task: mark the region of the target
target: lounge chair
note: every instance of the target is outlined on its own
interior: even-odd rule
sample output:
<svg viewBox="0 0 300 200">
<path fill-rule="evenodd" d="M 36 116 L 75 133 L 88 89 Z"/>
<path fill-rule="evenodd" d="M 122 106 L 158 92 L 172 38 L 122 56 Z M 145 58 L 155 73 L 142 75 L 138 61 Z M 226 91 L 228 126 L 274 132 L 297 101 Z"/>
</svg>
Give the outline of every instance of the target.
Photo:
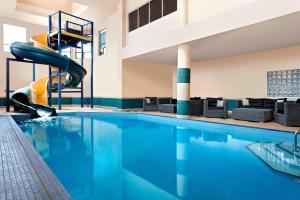
<svg viewBox="0 0 300 200">
<path fill-rule="evenodd" d="M 169 113 L 173 114 L 177 112 L 177 100 L 172 98 L 159 98 L 158 111 L 165 113 Z"/>
<path fill-rule="evenodd" d="M 222 99 L 223 98 L 206 98 L 208 99 L 204 100 L 204 108 L 203 106 L 204 115 L 205 117 L 216 118 L 224 118 L 224 119 L 228 118 L 228 103 L 227 101 Z M 223 105 L 218 105 L 219 103 Z"/>
<path fill-rule="evenodd" d="M 203 114 L 203 102 L 204 100 L 199 97 L 194 97 L 190 99 L 190 115 L 193 116 L 202 116 Z"/>
<path fill-rule="evenodd" d="M 145 97 L 143 101 L 143 110 L 146 111 L 158 111 L 158 101 L 157 97 Z"/>
<path fill-rule="evenodd" d="M 300 124 L 300 100 L 295 101 L 297 102 L 279 102 L 275 104 L 275 120 L 276 122 L 286 126 L 298 126 L 299 128 Z M 297 103 L 298 101 L 299 103 Z"/>
</svg>

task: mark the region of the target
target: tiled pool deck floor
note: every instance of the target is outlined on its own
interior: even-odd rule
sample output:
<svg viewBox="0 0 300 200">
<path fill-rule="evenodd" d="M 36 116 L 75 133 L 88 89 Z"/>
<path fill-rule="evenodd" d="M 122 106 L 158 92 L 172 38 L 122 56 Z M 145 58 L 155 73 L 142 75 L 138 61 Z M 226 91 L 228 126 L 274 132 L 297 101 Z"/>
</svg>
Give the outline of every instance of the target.
<svg viewBox="0 0 300 200">
<path fill-rule="evenodd" d="M 0 116 L 0 199 L 3 200 L 62 200 L 72 199 L 58 180 L 49 169 L 44 161 L 39 156 L 25 137 L 13 119 L 9 116 Z"/>
<path fill-rule="evenodd" d="M 37 200 L 60 200 L 71 199 L 69 195 L 61 184 L 38 154 L 34 149 L 10 115 L 14 113 L 5 113 L 4 109 L 0 109 L 0 200 L 13 200 L 17 199 L 28 200 L 36 199 Z M 273 122 L 265 123 L 258 123 L 239 121 L 231 119 L 221 119 L 197 117 L 192 117 L 189 119 L 220 123 L 271 129 L 293 132 L 299 128 L 295 127 L 286 127 Z M 115 109 L 99 108 L 92 109 L 86 108 L 82 109 L 79 107 L 70 106 L 68 107 L 64 107 L 64 112 L 108 112 L 115 111 Z M 146 114 L 156 115 L 170 117 L 178 117 L 175 115 L 156 112 L 146 112 Z M 140 113 L 145 113 L 138 111 L 134 111 Z"/>
</svg>

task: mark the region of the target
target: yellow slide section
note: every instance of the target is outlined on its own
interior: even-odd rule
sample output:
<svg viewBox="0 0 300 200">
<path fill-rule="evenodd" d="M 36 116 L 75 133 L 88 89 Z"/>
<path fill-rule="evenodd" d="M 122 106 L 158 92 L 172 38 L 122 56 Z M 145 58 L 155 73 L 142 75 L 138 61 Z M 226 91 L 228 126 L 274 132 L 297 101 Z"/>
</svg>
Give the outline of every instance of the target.
<svg viewBox="0 0 300 200">
<path fill-rule="evenodd" d="M 47 105 L 48 103 L 48 91 L 47 89 L 48 77 L 46 77 L 31 83 L 30 88 L 30 98 L 31 102 L 36 104 Z"/>
<path fill-rule="evenodd" d="M 36 104 L 44 105 L 48 105 L 48 78 L 50 77 L 45 77 L 43 78 L 38 80 L 30 84 L 30 102 Z M 47 33 L 43 33 L 43 34 L 36 35 L 31 37 L 31 41 L 32 41 L 35 47 L 37 47 L 49 50 L 54 52 L 56 51 L 48 47 L 47 40 L 48 42 L 48 37 Z M 59 82 L 55 76 L 52 80 L 52 84 Z M 62 81 L 63 83 L 66 77 L 64 76 L 62 76 Z M 55 67 L 52 66 L 50 67 L 55 69 Z"/>
</svg>

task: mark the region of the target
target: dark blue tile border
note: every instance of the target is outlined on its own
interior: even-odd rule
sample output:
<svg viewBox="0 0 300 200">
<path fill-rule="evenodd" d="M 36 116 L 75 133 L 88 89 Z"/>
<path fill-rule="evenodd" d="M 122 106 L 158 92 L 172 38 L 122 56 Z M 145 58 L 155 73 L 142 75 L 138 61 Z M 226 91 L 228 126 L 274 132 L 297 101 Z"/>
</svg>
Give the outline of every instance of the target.
<svg viewBox="0 0 300 200">
<path fill-rule="evenodd" d="M 238 99 L 226 99 L 228 103 L 228 110 L 231 111 L 235 108 L 237 108 L 237 102 L 240 100 Z"/>
<path fill-rule="evenodd" d="M 113 107 L 121 109 L 127 109 L 142 108 L 143 106 L 143 98 L 94 98 L 94 105 L 98 106 L 102 106 Z M 80 105 L 80 98 L 78 97 L 65 97 L 63 98 L 62 99 L 62 104 L 67 105 Z M 227 99 L 228 103 L 229 110 L 236 108 L 236 103 L 239 99 Z M 6 98 L 0 98 L 0 106 L 5 106 L 6 104 Z M 84 98 L 84 104 L 87 105 L 90 103 L 90 98 Z M 53 98 L 53 101 L 52 99 L 54 105 L 57 105 L 57 98 Z"/>
<path fill-rule="evenodd" d="M 102 106 L 113 107 L 121 109 L 125 109 L 142 108 L 143 104 L 143 98 L 126 99 L 118 98 L 94 98 L 94 105 L 98 106 Z M 80 99 L 79 97 L 66 97 L 62 98 L 62 104 L 65 105 L 79 105 L 81 104 Z M 6 104 L 6 98 L 0 98 L 0 106 L 5 106 Z M 84 98 L 84 104 L 87 105 L 90 103 L 90 98 Z M 53 97 L 52 102 L 55 105 L 57 105 L 58 101 L 58 99 Z"/>
<path fill-rule="evenodd" d="M 94 105 L 103 106 L 113 107 L 121 109 L 139 108 L 142 108 L 143 104 L 143 99 L 141 98 L 130 99 L 112 98 L 95 98 L 94 101 Z"/>
<path fill-rule="evenodd" d="M 6 104 L 6 98 L 0 98 L 0 106 L 5 106 Z"/>
</svg>

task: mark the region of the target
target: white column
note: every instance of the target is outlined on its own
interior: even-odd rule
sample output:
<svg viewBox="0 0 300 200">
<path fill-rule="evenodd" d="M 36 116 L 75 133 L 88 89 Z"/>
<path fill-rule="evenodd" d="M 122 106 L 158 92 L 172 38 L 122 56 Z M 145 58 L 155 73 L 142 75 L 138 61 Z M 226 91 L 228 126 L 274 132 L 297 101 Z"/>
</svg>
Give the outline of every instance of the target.
<svg viewBox="0 0 300 200">
<path fill-rule="evenodd" d="M 177 6 L 179 14 L 180 18 L 179 16 L 180 24 L 182 26 L 184 26 L 188 24 L 188 0 L 177 0 Z"/>
<path fill-rule="evenodd" d="M 177 115 L 185 116 L 189 115 L 189 111 L 190 91 L 190 49 L 189 45 L 185 44 L 178 46 L 178 59 L 177 80 Z"/>
</svg>

